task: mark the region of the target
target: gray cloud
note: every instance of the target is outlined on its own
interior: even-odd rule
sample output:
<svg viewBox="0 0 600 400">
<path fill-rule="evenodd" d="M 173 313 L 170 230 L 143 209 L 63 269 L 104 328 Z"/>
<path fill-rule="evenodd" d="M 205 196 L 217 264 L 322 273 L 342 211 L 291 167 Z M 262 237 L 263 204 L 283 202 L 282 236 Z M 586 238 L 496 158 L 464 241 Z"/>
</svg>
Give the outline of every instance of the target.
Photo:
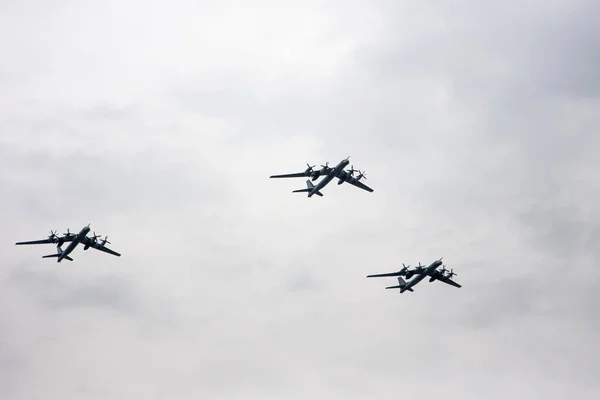
<svg viewBox="0 0 600 400">
<path fill-rule="evenodd" d="M 581 262 L 587 264 L 598 260 L 600 253 L 598 253 L 598 233 L 600 229 L 596 213 L 587 213 L 577 208 L 574 203 L 569 206 L 557 207 L 550 205 L 538 205 L 520 215 L 524 226 L 529 229 L 535 246 L 541 252 L 547 252 L 556 257 L 562 262 L 569 262 L 575 257 Z"/>
<path fill-rule="evenodd" d="M 594 2 L 476 4 L 468 1 L 416 3 L 381 1 L 361 4 L 304 2 L 298 5 L 201 3 L 143 4 L 133 1 L 97 7 L 83 3 L 58 9 L 13 6 L 0 16 L 5 62 L 0 69 L 0 167 L 5 229 L 0 232 L 4 262 L 0 269 L 0 397 L 13 399 L 50 398 L 190 398 L 198 396 L 260 398 L 369 398 L 396 395 L 424 398 L 597 398 L 598 273 L 597 180 L 597 40 Z M 267 176 L 349 156 L 357 168 L 366 169 L 372 195 L 344 185 L 326 187 L 323 198 L 309 199 L 291 194 L 303 181 L 269 180 Z M 110 237 L 122 258 L 77 249 L 72 264 L 39 259 L 49 248 L 13 246 L 15 241 L 47 235 L 46 229 L 77 229 L 88 223 Z M 408 295 L 382 289 L 391 281 L 364 279 L 370 273 L 398 270 L 402 263 L 426 263 L 442 256 L 464 288 L 424 282 Z"/>
<path fill-rule="evenodd" d="M 11 272 L 8 283 L 24 285 L 32 295 L 38 297 L 41 306 L 51 308 L 60 309 L 74 307 L 107 307 L 120 312 L 135 312 L 137 308 L 134 301 L 135 293 L 131 284 L 119 278 L 109 277 L 100 277 L 88 283 L 82 282 L 67 282 L 61 279 L 56 275 L 51 273 L 24 269 L 17 269 Z"/>
</svg>

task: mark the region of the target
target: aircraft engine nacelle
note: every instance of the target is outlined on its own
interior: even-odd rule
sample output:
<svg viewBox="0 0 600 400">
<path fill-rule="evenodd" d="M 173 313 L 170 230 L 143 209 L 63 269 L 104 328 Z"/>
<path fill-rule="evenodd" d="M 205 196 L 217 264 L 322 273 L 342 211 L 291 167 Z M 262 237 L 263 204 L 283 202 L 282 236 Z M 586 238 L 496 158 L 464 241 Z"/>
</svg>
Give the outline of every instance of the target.
<svg viewBox="0 0 600 400">
<path fill-rule="evenodd" d="M 406 273 L 406 279 L 410 279 L 414 274 L 414 272 L 410 271 Z"/>
<path fill-rule="evenodd" d="M 429 280 L 429 282 L 432 282 L 436 280 L 436 277 L 431 277 Z"/>
<path fill-rule="evenodd" d="M 346 181 L 343 179 L 339 179 L 338 184 L 339 185 L 340 185 Z"/>
<path fill-rule="evenodd" d="M 84 250 L 88 250 L 90 246 L 91 245 L 85 245 L 83 249 Z"/>
</svg>

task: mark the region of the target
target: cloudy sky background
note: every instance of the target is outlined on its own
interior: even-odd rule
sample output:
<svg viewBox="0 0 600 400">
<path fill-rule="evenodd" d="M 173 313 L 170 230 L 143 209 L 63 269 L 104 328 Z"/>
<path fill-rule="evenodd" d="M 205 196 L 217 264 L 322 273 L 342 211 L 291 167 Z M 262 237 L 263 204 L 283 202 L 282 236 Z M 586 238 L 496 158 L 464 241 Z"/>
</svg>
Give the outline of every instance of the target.
<svg viewBox="0 0 600 400">
<path fill-rule="evenodd" d="M 472 1 L 108 1 L 48 2 L 21 0 L 0 3 L 0 155 L 3 225 L 0 235 L 0 399 L 302 399 L 324 396 L 333 399 L 390 398 L 449 399 L 596 399 L 600 394 L 599 245 L 600 41 L 597 23 L 600 7 L 596 1 L 503 1 L 491 6 Z M 269 174 L 303 171 L 305 164 L 335 163 L 349 155 L 354 166 L 366 171 L 373 194 L 333 182 L 318 199 L 290 192 L 304 186 L 303 179 L 269 180 Z M 69 264 L 39 258 L 55 251 L 52 246 L 15 247 L 14 241 L 44 238 L 50 229 L 77 231 L 88 223 L 124 255 L 120 258 L 78 248 Z M 428 263 L 442 256 L 464 288 L 422 282 L 413 293 L 401 295 L 385 289 L 394 279 L 366 280 L 366 274 L 399 270 L 401 263 Z"/>
</svg>

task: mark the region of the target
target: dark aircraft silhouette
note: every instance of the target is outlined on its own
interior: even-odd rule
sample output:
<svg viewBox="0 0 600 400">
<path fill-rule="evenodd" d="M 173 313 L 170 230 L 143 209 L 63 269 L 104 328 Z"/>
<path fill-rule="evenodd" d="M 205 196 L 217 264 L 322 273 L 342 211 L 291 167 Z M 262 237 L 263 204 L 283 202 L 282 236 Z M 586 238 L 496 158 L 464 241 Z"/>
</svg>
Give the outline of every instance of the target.
<svg viewBox="0 0 600 400">
<path fill-rule="evenodd" d="M 99 235 L 94 234 L 91 238 L 87 236 L 90 230 L 89 224 L 85 227 L 77 234 L 73 234 L 68 231 L 61 237 L 57 236 L 55 232 L 51 231 L 50 236 L 46 239 L 22 242 L 17 242 L 16 245 L 49 244 L 57 244 L 57 253 L 41 257 L 44 258 L 50 258 L 57 257 L 57 262 L 61 262 L 64 258 L 70 261 L 74 261 L 69 255 L 80 243 L 84 246 L 84 250 L 86 250 L 90 247 L 104 252 L 113 255 L 120 257 L 120 254 L 106 247 L 105 244 L 109 243 L 106 236 L 99 244 L 97 240 Z M 63 251 L 61 247 L 63 244 L 68 242 L 69 244 L 66 249 Z"/>
<path fill-rule="evenodd" d="M 344 169 L 349 163 L 349 157 L 340 162 L 336 167 L 332 168 L 328 166 L 328 162 L 319 170 L 314 170 L 314 166 L 307 164 L 308 168 L 304 172 L 270 176 L 270 178 L 284 178 L 309 177 L 310 179 L 306 181 L 307 188 L 292 191 L 295 193 L 306 192 L 310 198 L 315 194 L 322 197 L 321 189 L 334 179 L 338 177 L 338 185 L 345 182 L 372 193 L 374 191 L 366 185 L 359 181 L 366 178 L 365 173 L 354 169 L 352 165 L 351 170 L 345 171 Z M 311 181 L 315 181 L 321 176 L 325 177 L 315 186 Z M 354 177 L 356 171 L 360 172 L 358 176 Z"/>
<path fill-rule="evenodd" d="M 451 279 L 452 276 L 457 275 L 453 270 L 448 271 L 445 266 L 440 270 L 436 270 L 442 263 L 442 258 L 425 267 L 420 264 L 412 270 L 403 264 L 403 268 L 396 272 L 371 275 L 366 276 L 369 278 L 374 277 L 397 277 L 399 285 L 386 287 L 386 289 L 400 289 L 400 293 L 407 291 L 413 292 L 412 286 L 413 287 L 428 276 L 430 277 L 429 282 L 437 280 L 458 288 L 463 287 Z M 417 275 L 415 278 L 407 282 L 401 277 L 404 276 L 409 280 L 413 275 Z"/>
</svg>

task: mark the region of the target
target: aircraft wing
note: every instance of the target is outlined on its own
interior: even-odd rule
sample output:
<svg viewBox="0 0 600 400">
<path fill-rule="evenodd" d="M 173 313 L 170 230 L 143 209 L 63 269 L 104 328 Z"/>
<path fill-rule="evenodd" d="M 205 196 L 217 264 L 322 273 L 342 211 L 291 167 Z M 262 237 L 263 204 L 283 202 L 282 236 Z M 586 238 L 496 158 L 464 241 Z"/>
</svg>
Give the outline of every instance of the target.
<svg viewBox="0 0 600 400">
<path fill-rule="evenodd" d="M 90 245 L 90 247 L 106 253 L 120 257 L 122 255 L 108 248 L 104 245 L 101 245 L 95 242 L 91 242 Z"/>
<path fill-rule="evenodd" d="M 349 178 L 351 179 L 346 178 L 346 182 L 361 189 L 365 190 L 369 192 L 373 192 L 373 189 L 372 189 L 355 178 Z"/>
<path fill-rule="evenodd" d="M 303 177 L 312 176 L 312 173 L 301 172 L 299 173 L 286 174 L 278 175 L 273 175 L 269 177 L 271 178 L 290 178 Z"/>
<path fill-rule="evenodd" d="M 376 277 L 393 277 L 402 275 L 399 273 L 401 272 L 394 272 L 390 273 L 386 273 L 380 274 L 368 275 L 367 278 Z"/>
<path fill-rule="evenodd" d="M 455 287 L 459 288 L 463 287 L 461 285 L 455 282 L 450 278 L 445 276 L 441 277 L 436 277 L 436 280 L 438 280 L 445 283 Z"/>
<path fill-rule="evenodd" d="M 47 238 L 47 239 L 20 242 L 14 243 L 17 245 L 24 245 L 43 244 L 54 244 L 58 243 L 58 239 L 54 238 L 54 239 Z M 72 241 L 73 237 L 67 236 L 69 237 L 64 237 L 63 240 L 64 242 L 68 242 Z"/>
</svg>

